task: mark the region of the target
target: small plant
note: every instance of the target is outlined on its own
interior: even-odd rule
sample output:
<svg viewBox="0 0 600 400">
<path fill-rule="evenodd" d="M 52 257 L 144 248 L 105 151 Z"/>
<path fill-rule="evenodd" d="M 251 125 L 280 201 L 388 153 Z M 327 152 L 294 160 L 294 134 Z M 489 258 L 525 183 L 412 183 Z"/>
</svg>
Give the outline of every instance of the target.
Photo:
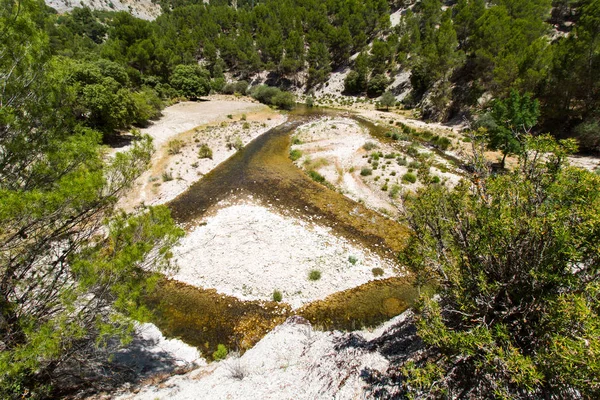
<svg viewBox="0 0 600 400">
<path fill-rule="evenodd" d="M 175 139 L 168 142 L 168 154 L 172 155 L 179 154 L 184 145 L 183 141 L 176 139 Z"/>
<path fill-rule="evenodd" d="M 309 172 L 308 170 L 308 175 L 316 182 L 320 183 L 324 183 L 326 181 L 325 177 L 314 170 L 310 170 Z"/>
<path fill-rule="evenodd" d="M 171 173 L 168 171 L 164 171 L 162 174 L 162 179 L 164 182 L 171 181 L 174 179 L 172 173 Z"/>
<path fill-rule="evenodd" d="M 397 175 L 396 171 L 393 171 L 389 174 L 392 176 L 396 176 Z"/>
<path fill-rule="evenodd" d="M 392 187 L 389 193 L 390 198 L 394 199 L 397 198 L 398 195 L 401 189 L 402 188 L 398 185 L 392 185 Z"/>
<path fill-rule="evenodd" d="M 404 174 L 402 177 L 402 181 L 406 183 L 414 183 L 417 181 L 417 177 L 414 174 L 409 172 L 409 173 Z"/>
<path fill-rule="evenodd" d="M 217 349 L 212 355 L 214 361 L 217 361 L 222 360 L 226 358 L 228 354 L 228 351 L 225 345 L 221 344 L 218 344 Z"/>
<path fill-rule="evenodd" d="M 388 185 L 386 182 L 381 188 L 382 191 L 387 191 L 388 189 Z"/>
<path fill-rule="evenodd" d="M 372 175 L 372 171 L 374 171 L 370 168 L 365 167 L 363 168 L 362 168 L 360 173 L 362 177 L 363 176 L 367 176 Z"/>
<path fill-rule="evenodd" d="M 227 117 L 229 119 L 233 119 L 233 115 L 232 114 L 228 114 Z"/>
<path fill-rule="evenodd" d="M 401 139 L 401 136 L 397 133 L 393 133 L 393 136 L 392 134 L 391 138 L 396 141 Z"/>
<path fill-rule="evenodd" d="M 398 165 L 402 166 L 406 166 L 407 164 L 407 159 L 404 157 L 400 157 L 397 159 Z"/>
<path fill-rule="evenodd" d="M 198 154 L 199 158 L 203 159 L 208 158 L 208 159 L 212 159 L 213 155 L 212 149 L 206 144 L 202 144 L 199 149 Z"/>
<path fill-rule="evenodd" d="M 296 161 L 297 160 L 302 156 L 302 152 L 301 151 L 296 149 L 292 149 L 291 151 L 290 149 L 290 158 L 292 161 Z"/>
<path fill-rule="evenodd" d="M 358 261 L 358 259 L 354 256 L 350 255 L 348 259 L 348 260 L 352 265 L 356 265 L 356 264 Z"/>
<path fill-rule="evenodd" d="M 310 271 L 308 275 L 308 279 L 311 281 L 316 281 L 320 279 L 322 274 L 321 275 L 321 271 L 314 269 Z"/>
<path fill-rule="evenodd" d="M 246 122 L 244 122 L 242 126 L 244 130 L 245 129 L 250 129 L 250 123 Z"/>
<path fill-rule="evenodd" d="M 234 138 L 230 139 L 228 143 L 227 142 L 227 147 L 229 150 L 234 149 L 238 151 L 242 149 L 244 146 L 243 142 L 239 136 L 235 136 Z"/>
<path fill-rule="evenodd" d="M 382 268 L 376 267 L 377 268 L 373 268 L 372 271 L 373 276 L 378 277 L 383 275 L 384 274 L 384 270 Z"/>
<path fill-rule="evenodd" d="M 247 116 L 246 114 L 242 114 L 241 119 L 242 121 L 246 121 L 247 120 Z"/>
<path fill-rule="evenodd" d="M 353 173 L 355 171 L 355 167 L 353 166 L 351 167 L 350 167 L 348 171 L 349 173 Z"/>
<path fill-rule="evenodd" d="M 298 145 L 302 144 L 301 140 L 296 136 L 295 135 L 292 139 L 292 145 Z"/>
<path fill-rule="evenodd" d="M 433 176 L 431 179 L 431 183 L 435 184 L 439 184 L 441 181 L 441 179 L 437 176 Z"/>
<path fill-rule="evenodd" d="M 277 290 L 274 290 L 272 297 L 273 301 L 277 302 L 281 302 L 282 300 L 282 295 L 281 291 Z"/>
<path fill-rule="evenodd" d="M 367 142 L 363 145 L 363 149 L 367 151 L 373 150 L 373 149 L 377 148 L 377 145 L 375 143 L 371 142 Z"/>
</svg>

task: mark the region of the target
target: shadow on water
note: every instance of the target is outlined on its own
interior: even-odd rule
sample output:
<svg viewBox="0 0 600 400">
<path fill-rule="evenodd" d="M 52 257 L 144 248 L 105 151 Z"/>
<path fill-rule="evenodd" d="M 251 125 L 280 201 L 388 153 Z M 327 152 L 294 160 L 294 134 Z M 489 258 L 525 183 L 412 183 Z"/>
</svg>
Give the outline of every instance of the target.
<svg viewBox="0 0 600 400">
<path fill-rule="evenodd" d="M 352 116 L 341 112 L 324 110 L 313 110 L 304 108 L 291 113 L 287 122 L 267 132 L 250 143 L 243 149 L 217 167 L 169 204 L 174 217 L 179 223 L 193 225 L 212 207 L 238 193 L 248 194 L 288 215 L 303 219 L 311 219 L 331 228 L 333 233 L 359 243 L 391 260 L 403 246 L 407 237 L 407 228 L 312 180 L 289 160 L 290 134 L 301 125 L 324 116 Z M 159 284 L 158 290 L 146 299 L 146 303 L 157 314 L 154 322 L 168 336 L 177 337 L 197 347 L 209 358 L 219 343 L 242 350 L 250 348 L 271 329 L 293 313 L 287 304 L 269 302 L 245 301 L 218 294 L 215 290 L 197 288 L 177 282 L 166 280 Z M 337 293 L 324 300 L 307 305 L 296 313 L 302 315 L 321 328 L 349 330 L 379 324 L 407 309 L 415 298 L 415 291 L 404 277 L 366 283 L 357 288 Z"/>
</svg>

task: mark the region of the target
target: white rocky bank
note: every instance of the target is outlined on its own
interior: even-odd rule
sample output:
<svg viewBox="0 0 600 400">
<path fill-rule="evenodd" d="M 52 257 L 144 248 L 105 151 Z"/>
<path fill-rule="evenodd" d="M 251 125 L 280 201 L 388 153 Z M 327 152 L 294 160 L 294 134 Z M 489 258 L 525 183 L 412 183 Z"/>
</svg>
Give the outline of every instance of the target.
<svg viewBox="0 0 600 400">
<path fill-rule="evenodd" d="M 269 333 L 253 348 L 240 357 L 233 355 L 222 361 L 212 363 L 194 370 L 186 374 L 172 377 L 160 384 L 143 387 L 136 393 L 123 395 L 117 398 L 124 400 L 135 400 L 177 399 L 182 400 L 209 399 L 296 399 L 369 399 L 361 373 L 366 368 L 383 372 L 388 368 L 388 361 L 379 353 L 351 347 L 340 349 L 336 347 L 345 334 L 338 332 L 327 332 L 315 331 L 303 318 L 293 317 Z M 364 331 L 356 333 L 368 340 L 381 336 L 388 328 L 404 320 L 410 313 L 404 313 L 388 322 L 373 332 Z"/>
</svg>

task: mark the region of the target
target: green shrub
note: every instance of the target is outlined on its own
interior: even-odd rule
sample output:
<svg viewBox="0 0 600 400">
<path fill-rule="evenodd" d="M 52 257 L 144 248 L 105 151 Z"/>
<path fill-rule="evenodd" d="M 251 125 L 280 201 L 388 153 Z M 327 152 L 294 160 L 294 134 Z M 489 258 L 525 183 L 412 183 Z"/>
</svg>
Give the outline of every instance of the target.
<svg viewBox="0 0 600 400">
<path fill-rule="evenodd" d="M 292 161 L 296 161 L 297 160 L 302 156 L 302 152 L 299 150 L 295 149 L 291 149 L 290 152 L 290 158 Z"/>
<path fill-rule="evenodd" d="M 353 265 L 355 265 L 358 261 L 358 259 L 354 256 L 350 255 L 352 256 L 349 256 L 348 261 Z"/>
<path fill-rule="evenodd" d="M 408 183 L 414 183 L 417 181 L 417 177 L 412 173 L 409 172 L 404 175 L 403 174 L 402 180 L 403 182 Z"/>
<path fill-rule="evenodd" d="M 244 128 L 242 129 L 250 129 L 251 126 L 250 123 L 246 122 L 244 122 L 242 127 Z"/>
<path fill-rule="evenodd" d="M 387 191 L 388 189 L 388 185 L 386 182 L 381 188 L 382 191 Z"/>
<path fill-rule="evenodd" d="M 320 174 L 316 171 L 314 170 L 310 170 L 309 172 L 308 170 L 308 175 L 316 182 L 320 183 L 324 183 L 326 181 L 325 177 Z"/>
<path fill-rule="evenodd" d="M 198 154 L 199 158 L 203 159 L 205 158 L 212 159 L 213 155 L 213 152 L 211 148 L 206 144 L 202 144 L 199 149 Z"/>
<path fill-rule="evenodd" d="M 214 361 L 217 361 L 222 360 L 226 358 L 228 354 L 228 351 L 225 345 L 221 344 L 218 344 L 217 349 L 212 355 Z"/>
<path fill-rule="evenodd" d="M 392 185 L 392 187 L 389 193 L 390 198 L 394 199 L 397 198 L 398 195 L 401 189 L 402 188 L 398 185 Z"/>
<path fill-rule="evenodd" d="M 406 166 L 408 162 L 407 163 L 407 159 L 404 157 L 399 157 L 397 160 L 398 165 L 402 166 Z"/>
<path fill-rule="evenodd" d="M 372 271 L 373 276 L 378 277 L 383 275 L 384 274 L 384 270 L 382 268 L 376 267 L 377 268 L 373 268 Z"/>
<path fill-rule="evenodd" d="M 321 271 L 314 269 L 310 271 L 308 275 L 308 279 L 311 281 L 316 281 L 320 279 L 322 275 Z"/>
<path fill-rule="evenodd" d="M 281 302 L 282 300 L 282 295 L 281 291 L 277 290 L 274 290 L 272 297 L 273 301 L 277 302 Z"/>
<path fill-rule="evenodd" d="M 433 176 L 431 179 L 431 183 L 435 184 L 439 184 L 441 181 L 441 179 L 437 176 Z"/>
<path fill-rule="evenodd" d="M 297 145 L 302 144 L 301 140 L 296 136 L 295 135 L 292 139 L 292 145 Z"/>
<path fill-rule="evenodd" d="M 367 151 L 369 151 L 378 147 L 374 142 L 367 142 L 363 145 L 363 149 Z"/>
<path fill-rule="evenodd" d="M 166 182 L 174 179 L 172 173 L 171 173 L 168 171 L 164 171 L 162 174 L 162 180 Z"/>
<path fill-rule="evenodd" d="M 183 141 L 176 139 L 175 139 L 168 142 L 168 154 L 172 155 L 179 154 L 184 146 L 184 145 Z"/>
<path fill-rule="evenodd" d="M 367 176 L 372 175 L 372 169 L 370 168 L 365 167 L 361 169 L 360 175 L 363 176 Z"/>
</svg>

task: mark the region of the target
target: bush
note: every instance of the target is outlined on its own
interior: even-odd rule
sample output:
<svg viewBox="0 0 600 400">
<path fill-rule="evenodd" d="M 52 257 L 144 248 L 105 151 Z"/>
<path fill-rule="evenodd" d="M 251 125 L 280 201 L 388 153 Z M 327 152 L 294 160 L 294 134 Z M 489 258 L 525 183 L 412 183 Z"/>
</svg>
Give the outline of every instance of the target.
<svg viewBox="0 0 600 400">
<path fill-rule="evenodd" d="M 255 99 L 264 104 L 271 105 L 274 97 L 281 92 L 278 88 L 265 85 L 260 85 L 251 89 L 250 95 Z"/>
<path fill-rule="evenodd" d="M 409 173 L 404 174 L 402 178 L 402 181 L 406 183 L 414 183 L 417 181 L 417 177 L 412 173 L 409 172 Z"/>
<path fill-rule="evenodd" d="M 392 187 L 389 193 L 389 197 L 393 199 L 397 198 L 398 195 L 401 189 L 402 188 L 398 185 L 392 185 Z"/>
<path fill-rule="evenodd" d="M 373 276 L 377 277 L 385 275 L 384 274 L 384 270 L 382 268 L 376 267 L 377 268 L 373 268 L 372 271 Z"/>
<path fill-rule="evenodd" d="M 365 167 L 361 169 L 360 175 L 363 176 L 368 176 L 372 175 L 372 171 L 374 171 L 370 168 Z"/>
<path fill-rule="evenodd" d="M 350 255 L 352 256 L 349 256 L 348 261 L 353 265 L 355 265 L 358 261 L 358 259 L 354 256 Z"/>
<path fill-rule="evenodd" d="M 281 291 L 277 290 L 274 290 L 272 297 L 273 301 L 277 302 L 281 302 L 282 300 L 282 295 Z"/>
<path fill-rule="evenodd" d="M 310 170 L 309 172 L 308 170 L 308 175 L 316 182 L 320 183 L 324 183 L 326 181 L 325 177 L 320 174 L 316 171 L 314 170 Z"/>
<path fill-rule="evenodd" d="M 363 145 L 363 149 L 367 151 L 369 151 L 378 147 L 376 143 L 372 142 L 367 142 Z"/>
<path fill-rule="evenodd" d="M 282 92 L 276 94 L 272 99 L 272 103 L 271 104 L 281 109 L 288 110 L 292 110 L 295 106 L 296 102 L 296 98 L 292 93 L 286 92 L 280 91 Z"/>
<path fill-rule="evenodd" d="M 249 86 L 248 82 L 242 80 L 242 81 L 235 82 L 233 83 L 229 83 L 224 86 L 222 90 L 224 94 L 233 94 L 238 93 L 244 96 L 247 92 L 248 86 Z"/>
<path fill-rule="evenodd" d="M 162 174 L 162 180 L 166 182 L 171 181 L 174 179 L 172 173 L 171 173 L 168 171 L 164 171 Z"/>
<path fill-rule="evenodd" d="M 168 142 L 168 154 L 172 155 L 179 154 L 184 146 L 184 142 L 178 139 L 175 139 Z"/>
<path fill-rule="evenodd" d="M 242 126 L 243 129 L 250 129 L 251 126 L 250 123 L 246 122 L 244 122 Z"/>
<path fill-rule="evenodd" d="M 221 344 L 218 344 L 217 349 L 212 355 L 214 361 L 217 361 L 222 360 L 226 358 L 228 354 L 228 351 L 225 345 Z"/>
<path fill-rule="evenodd" d="M 378 74 L 371 78 L 367 86 L 367 95 L 370 97 L 377 97 L 383 94 L 388 84 L 388 80 L 386 76 L 382 74 Z"/>
<path fill-rule="evenodd" d="M 290 158 L 292 161 L 296 161 L 297 160 L 302 156 L 302 152 L 301 151 L 296 149 L 292 149 L 291 151 L 290 149 Z"/>
<path fill-rule="evenodd" d="M 311 270 L 308 275 L 308 279 L 311 281 L 316 281 L 320 279 L 322 275 L 321 271 L 314 269 L 315 270 Z"/>
<path fill-rule="evenodd" d="M 213 155 L 213 152 L 211 148 L 206 144 L 202 144 L 199 149 L 198 154 L 199 158 L 203 159 L 205 158 L 212 159 Z"/>
<path fill-rule="evenodd" d="M 211 88 L 209 80 L 210 77 L 208 72 L 197 65 L 177 65 L 174 70 L 170 78 L 170 85 L 177 90 L 180 95 L 188 98 L 194 100 L 209 93 Z"/>
<path fill-rule="evenodd" d="M 231 142 L 229 143 L 228 144 L 229 149 L 234 149 L 238 151 L 242 149 L 244 146 L 242 139 L 238 136 L 235 136 Z"/>
</svg>

